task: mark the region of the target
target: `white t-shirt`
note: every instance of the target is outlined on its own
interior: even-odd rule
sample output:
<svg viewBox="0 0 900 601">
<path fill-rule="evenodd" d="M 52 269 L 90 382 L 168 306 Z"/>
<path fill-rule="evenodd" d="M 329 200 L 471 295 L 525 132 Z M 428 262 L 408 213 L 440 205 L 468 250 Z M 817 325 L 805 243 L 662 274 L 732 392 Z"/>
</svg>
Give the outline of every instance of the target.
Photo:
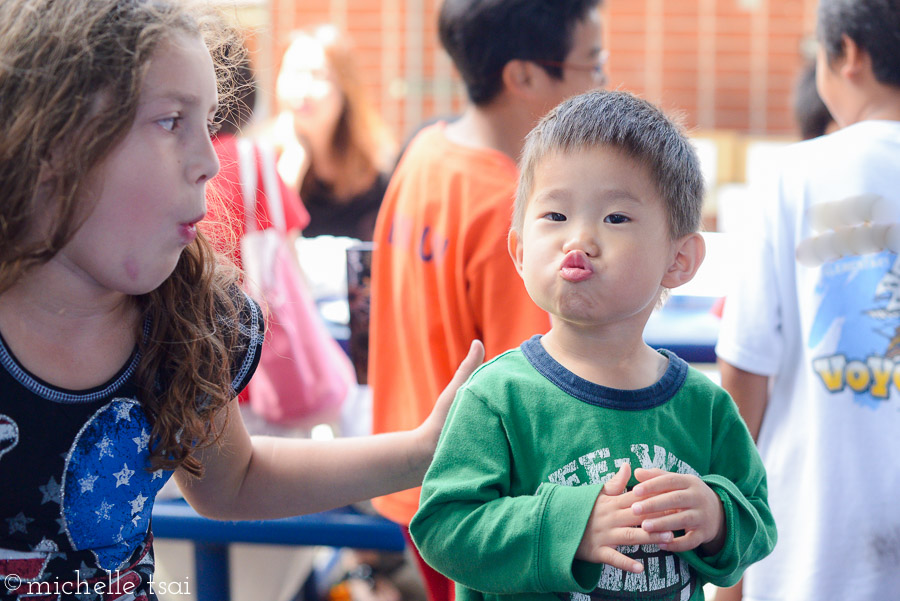
<svg viewBox="0 0 900 601">
<path fill-rule="evenodd" d="M 719 357 L 740 369 L 774 377 L 758 441 L 769 479 L 769 499 L 780 537 L 772 554 L 746 572 L 743 599 L 795 601 L 833 599 L 873 600 L 896 599 L 900 596 L 900 259 L 892 252 L 840 258 L 813 269 L 795 261 L 796 244 L 813 234 L 807 214 L 810 205 L 874 192 L 900 204 L 900 122 L 867 120 L 821 138 L 788 147 L 776 163 L 779 171 L 759 199 L 760 226 L 744 243 L 746 264 L 737 266 L 736 287 L 727 297 L 717 350 Z"/>
</svg>

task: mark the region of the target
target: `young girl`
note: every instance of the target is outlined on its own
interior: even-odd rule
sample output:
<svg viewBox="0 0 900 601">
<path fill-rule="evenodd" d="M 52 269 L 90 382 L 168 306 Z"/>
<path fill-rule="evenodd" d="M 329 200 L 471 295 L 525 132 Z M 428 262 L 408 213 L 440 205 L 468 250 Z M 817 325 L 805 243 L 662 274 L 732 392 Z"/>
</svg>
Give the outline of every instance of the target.
<svg viewBox="0 0 900 601">
<path fill-rule="evenodd" d="M 184 0 L 3 0 L 0 4 L 0 411 L 0 580 L 0 599 L 49 592 L 48 599 L 91 598 L 115 585 L 122 599 L 154 599 L 150 584 L 154 561 L 149 523 L 155 493 L 173 473 L 187 500 L 202 514 L 221 519 L 270 518 L 320 510 L 419 484 L 430 459 L 454 389 L 480 359 L 477 345 L 427 423 L 413 432 L 327 442 L 249 438 L 233 401 L 252 374 L 259 357 L 263 326 L 259 307 L 238 290 L 235 272 L 221 265 L 197 226 L 205 214 L 205 185 L 219 168 L 210 140 L 218 104 L 218 86 L 227 81 L 228 67 L 215 61 L 231 54 L 215 19 L 188 12 Z"/>
</svg>

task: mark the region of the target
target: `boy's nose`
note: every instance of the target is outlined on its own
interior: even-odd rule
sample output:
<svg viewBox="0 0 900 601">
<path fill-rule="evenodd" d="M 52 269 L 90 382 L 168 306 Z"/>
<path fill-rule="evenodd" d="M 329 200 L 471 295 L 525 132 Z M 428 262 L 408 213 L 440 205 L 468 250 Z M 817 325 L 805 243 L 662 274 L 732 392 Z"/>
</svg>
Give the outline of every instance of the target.
<svg viewBox="0 0 900 601">
<path fill-rule="evenodd" d="M 599 255 L 600 249 L 599 242 L 594 232 L 590 228 L 582 227 L 573 232 L 564 245 L 563 252 L 567 253 L 574 250 L 579 250 L 591 257 L 595 257 Z"/>
</svg>

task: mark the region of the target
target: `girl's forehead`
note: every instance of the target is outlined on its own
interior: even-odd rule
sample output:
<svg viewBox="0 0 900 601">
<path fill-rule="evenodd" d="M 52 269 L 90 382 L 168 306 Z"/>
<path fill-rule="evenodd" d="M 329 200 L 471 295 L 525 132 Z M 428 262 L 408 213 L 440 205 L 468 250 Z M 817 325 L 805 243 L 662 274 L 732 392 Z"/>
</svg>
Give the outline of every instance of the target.
<svg viewBox="0 0 900 601">
<path fill-rule="evenodd" d="M 184 33 L 169 36 L 161 41 L 151 55 L 141 90 L 141 103 L 159 100 L 171 100 L 189 104 L 213 104 L 217 102 L 218 93 L 215 70 L 211 55 L 203 39 L 198 35 Z"/>
</svg>

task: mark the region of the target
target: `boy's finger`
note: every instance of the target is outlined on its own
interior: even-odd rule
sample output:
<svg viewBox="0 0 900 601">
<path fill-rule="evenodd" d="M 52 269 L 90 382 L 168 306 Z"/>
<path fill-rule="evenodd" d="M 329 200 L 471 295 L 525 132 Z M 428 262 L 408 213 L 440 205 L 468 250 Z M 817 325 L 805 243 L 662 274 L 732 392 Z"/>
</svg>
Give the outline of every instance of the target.
<svg viewBox="0 0 900 601">
<path fill-rule="evenodd" d="M 631 475 L 630 463 L 624 463 L 616 474 L 603 486 L 602 493 L 611 496 L 616 496 L 624 493 Z"/>
<path fill-rule="evenodd" d="M 699 536 L 693 530 L 684 535 L 676 538 L 670 543 L 664 543 L 659 545 L 661 549 L 672 552 L 680 552 L 692 550 L 698 547 L 701 543 Z"/>
<path fill-rule="evenodd" d="M 636 515 L 650 516 L 652 514 L 665 514 L 672 513 L 693 507 L 696 503 L 695 497 L 688 491 L 683 490 L 676 490 L 666 491 L 651 497 L 643 497 L 638 496 L 638 501 L 632 504 L 632 512 Z"/>
<path fill-rule="evenodd" d="M 641 524 L 641 529 L 648 532 L 653 532 L 676 531 L 682 530 L 690 532 L 702 526 L 702 522 L 697 511 L 679 511 L 666 516 L 652 519 L 645 519 Z"/>
<path fill-rule="evenodd" d="M 646 478 L 635 486 L 633 491 L 636 495 L 644 497 L 687 488 L 690 484 L 690 479 L 681 474 L 675 474 L 659 470 L 662 474 L 656 474 L 648 478 L 645 473 L 640 474 Z M 637 470 L 639 472 L 644 472 L 645 470 Z M 655 470 L 647 470 L 645 471 L 657 471 Z M 635 476 L 638 477 L 637 471 Z"/>
<path fill-rule="evenodd" d="M 667 516 L 673 514 L 677 513 L 682 510 L 672 509 L 660 511 L 656 511 L 648 513 L 645 507 L 640 514 L 635 514 L 633 507 L 631 513 L 638 516 L 642 524 L 644 520 L 652 520 Z"/>
<path fill-rule="evenodd" d="M 598 554 L 598 562 L 612 566 L 631 573 L 639 573 L 643 572 L 643 564 L 617 551 L 610 547 L 602 547 Z"/>
<path fill-rule="evenodd" d="M 637 468 L 635 471 L 635 478 L 640 482 L 644 482 L 651 479 L 660 476 L 670 473 L 666 471 L 658 468 L 653 468 L 649 469 L 645 468 Z"/>
<path fill-rule="evenodd" d="M 656 544 L 673 542 L 674 538 L 672 531 L 662 532 L 664 531 L 650 532 L 638 527 L 620 527 L 612 530 L 604 539 L 605 544 L 612 547 L 642 545 Z"/>
</svg>

